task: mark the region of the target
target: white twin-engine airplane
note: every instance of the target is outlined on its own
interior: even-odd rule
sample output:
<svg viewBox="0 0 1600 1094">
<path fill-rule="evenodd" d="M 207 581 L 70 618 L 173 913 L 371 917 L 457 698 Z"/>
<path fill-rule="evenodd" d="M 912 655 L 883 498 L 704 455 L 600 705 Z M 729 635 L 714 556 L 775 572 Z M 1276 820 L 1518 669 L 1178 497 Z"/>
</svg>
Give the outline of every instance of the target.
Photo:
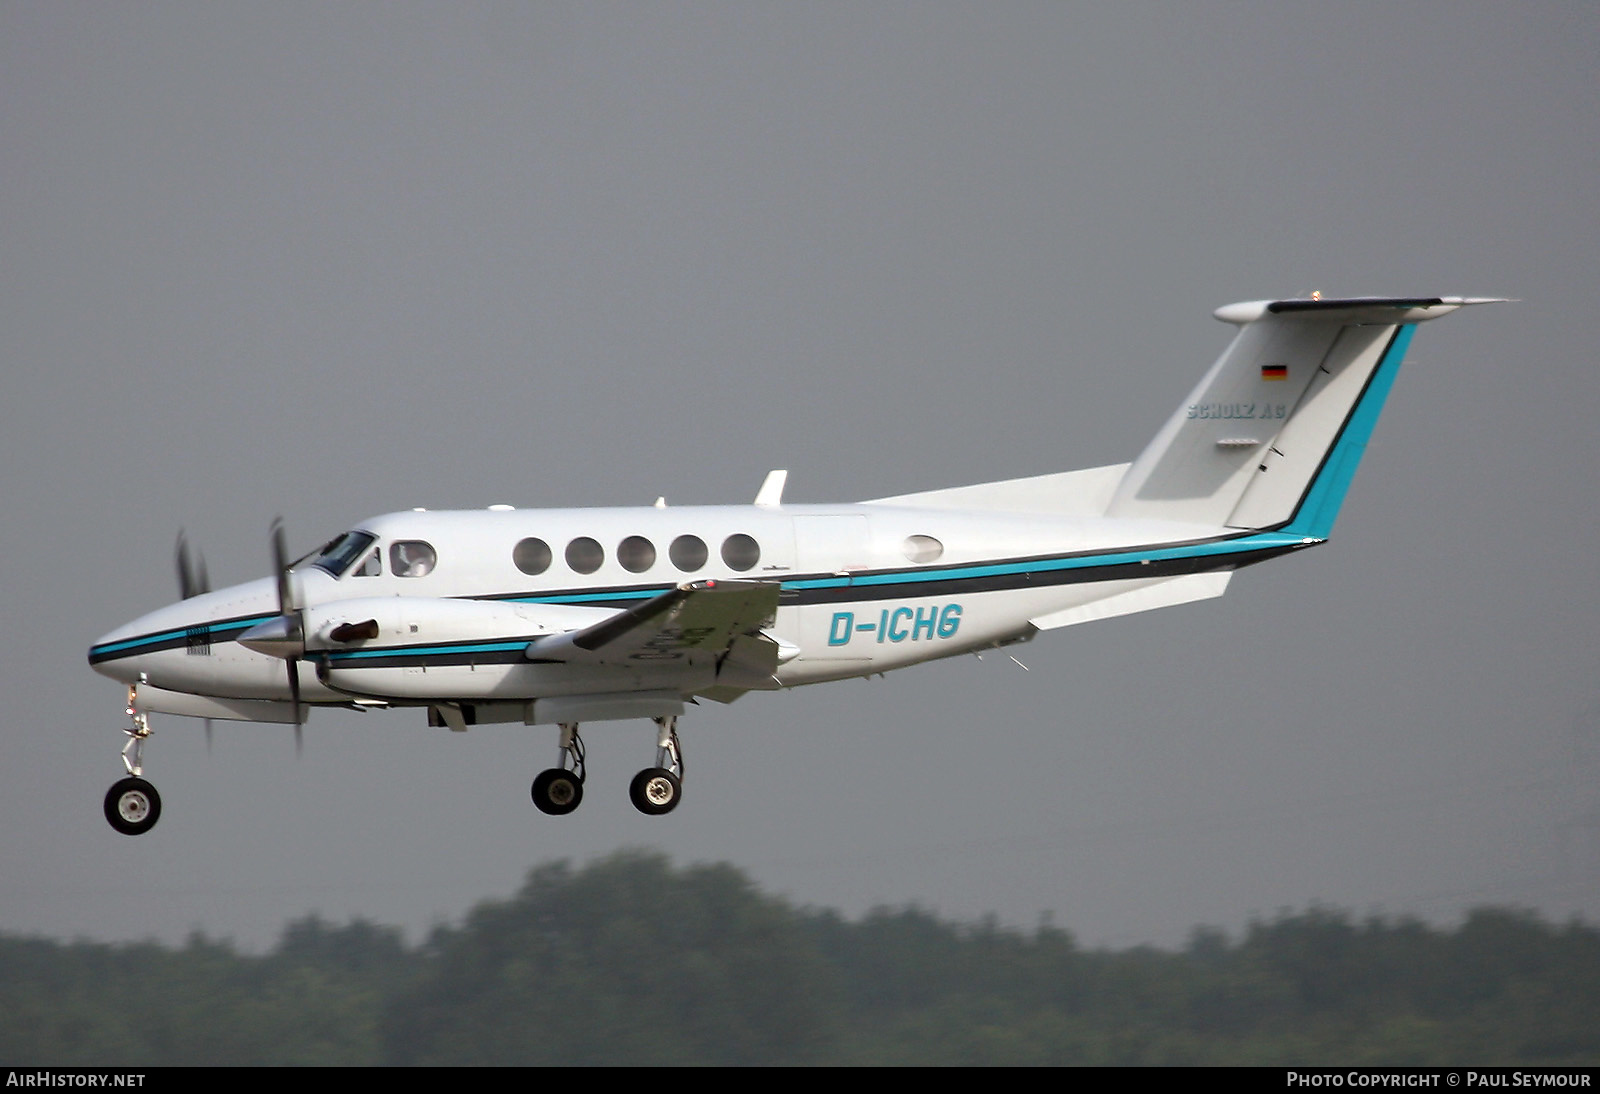
<svg viewBox="0 0 1600 1094">
<path fill-rule="evenodd" d="M 580 805 L 586 770 L 580 722 L 635 718 L 655 721 L 656 762 L 632 780 L 631 801 L 646 814 L 666 814 L 679 804 L 684 758 L 675 726 L 687 703 L 867 675 L 1028 640 L 1041 630 L 1218 596 L 1236 569 L 1325 541 L 1418 322 L 1487 300 L 1459 298 L 1312 298 L 1230 304 L 1214 314 L 1240 328 L 1229 347 L 1133 463 L 834 505 L 783 505 L 784 471 L 771 472 L 751 506 L 608 508 L 399 512 L 367 520 L 305 559 L 288 562 L 281 525 L 273 533 L 276 576 L 213 592 L 179 541 L 180 601 L 102 636 L 88 652 L 93 668 L 128 685 L 127 774 L 105 796 L 105 816 L 120 833 L 145 833 L 159 820 L 160 796 L 140 775 L 150 712 L 301 725 L 308 707 L 426 707 L 430 723 L 457 731 L 491 722 L 559 726 L 560 762 L 534 779 L 531 797 L 543 813 L 566 814 Z"/>
</svg>

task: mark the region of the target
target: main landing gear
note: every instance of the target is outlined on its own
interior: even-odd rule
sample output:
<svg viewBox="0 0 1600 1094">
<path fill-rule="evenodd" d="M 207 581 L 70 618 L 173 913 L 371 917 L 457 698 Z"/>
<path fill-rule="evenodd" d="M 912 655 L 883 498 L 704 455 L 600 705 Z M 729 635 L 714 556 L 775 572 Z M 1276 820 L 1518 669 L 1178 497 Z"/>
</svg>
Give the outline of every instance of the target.
<svg viewBox="0 0 1600 1094">
<path fill-rule="evenodd" d="M 658 730 L 656 766 L 640 771 L 630 784 L 630 798 L 637 809 L 648 815 L 662 815 L 672 811 L 680 801 L 684 767 L 681 747 L 676 730 L 676 717 L 654 718 Z M 564 815 L 575 810 L 582 801 L 585 776 L 585 749 L 576 723 L 563 723 L 560 727 L 561 760 L 558 766 L 541 772 L 532 784 L 531 795 L 535 806 L 548 815 Z"/>
<path fill-rule="evenodd" d="M 155 826 L 161 814 L 161 799 L 154 786 L 142 778 L 142 753 L 145 740 L 151 735 L 146 715 L 137 709 L 135 687 L 129 687 L 127 711 L 133 725 L 124 731 L 130 739 L 121 752 L 129 776 L 114 783 L 107 792 L 104 802 L 104 811 L 108 823 L 119 832 L 129 835 L 143 834 Z"/>
</svg>

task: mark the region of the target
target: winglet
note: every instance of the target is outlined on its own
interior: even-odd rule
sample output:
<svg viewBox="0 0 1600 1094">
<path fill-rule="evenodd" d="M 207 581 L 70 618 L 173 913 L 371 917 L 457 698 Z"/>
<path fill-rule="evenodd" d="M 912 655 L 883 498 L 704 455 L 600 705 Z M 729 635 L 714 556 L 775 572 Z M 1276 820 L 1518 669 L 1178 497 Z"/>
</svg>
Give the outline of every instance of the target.
<svg viewBox="0 0 1600 1094">
<path fill-rule="evenodd" d="M 772 507 L 780 505 L 787 476 L 787 470 L 775 470 L 770 470 L 754 501 L 755 506 Z"/>
</svg>

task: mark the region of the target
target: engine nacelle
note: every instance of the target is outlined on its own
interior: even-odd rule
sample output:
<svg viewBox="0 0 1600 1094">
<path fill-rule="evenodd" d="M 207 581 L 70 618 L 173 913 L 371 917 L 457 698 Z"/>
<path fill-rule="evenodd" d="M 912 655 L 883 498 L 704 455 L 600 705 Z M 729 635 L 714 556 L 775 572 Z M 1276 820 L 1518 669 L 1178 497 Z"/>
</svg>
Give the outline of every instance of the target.
<svg viewBox="0 0 1600 1094">
<path fill-rule="evenodd" d="M 408 702 L 443 700 L 524 700 L 550 696 L 638 691 L 666 687 L 676 690 L 711 685 L 716 666 L 709 656 L 703 671 L 684 673 L 685 664 L 624 666 L 549 663 L 527 657 L 527 647 L 540 637 L 582 629 L 615 614 L 615 609 L 493 601 L 395 597 L 330 602 L 305 610 L 306 658 L 316 665 L 319 680 L 333 690 L 353 696 Z"/>
<path fill-rule="evenodd" d="M 521 638 L 524 645 L 542 636 L 580 629 L 614 614 L 614 609 L 564 605 L 528 604 L 504 601 L 410 597 L 374 597 L 320 604 L 304 610 L 307 656 L 332 653 L 336 662 L 361 660 L 340 658 L 336 654 L 370 649 L 474 643 Z"/>
</svg>

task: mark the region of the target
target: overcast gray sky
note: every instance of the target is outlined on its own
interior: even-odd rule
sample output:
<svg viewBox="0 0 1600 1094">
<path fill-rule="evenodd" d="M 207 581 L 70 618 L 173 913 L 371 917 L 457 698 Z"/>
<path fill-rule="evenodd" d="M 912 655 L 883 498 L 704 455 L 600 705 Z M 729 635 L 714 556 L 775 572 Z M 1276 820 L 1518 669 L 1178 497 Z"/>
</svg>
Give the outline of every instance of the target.
<svg viewBox="0 0 1600 1094">
<path fill-rule="evenodd" d="M 1312 902 L 1446 920 L 1485 901 L 1600 917 L 1600 681 L 1595 340 L 1600 14 L 1594 3 L 748 4 L 53 4 L 0 2 L 0 452 L 6 465 L 0 931 L 178 940 L 194 928 L 264 947 L 289 917 L 359 915 L 420 930 L 515 888 L 533 863 L 649 844 L 685 861 L 727 859 L 794 900 L 857 912 L 882 902 L 1031 926 L 1046 912 L 1091 943 L 1177 942 L 1197 922 L 1226 925 Z M 536 813 L 526 784 L 556 757 L 549 727 L 430 731 L 416 712 L 317 714 L 297 761 L 288 728 L 220 723 L 209 755 L 198 722 L 158 717 L 146 764 L 166 803 L 160 827 L 137 840 L 110 831 L 99 802 L 120 769 L 122 692 L 84 664 L 94 637 L 176 597 L 170 554 L 180 525 L 224 584 L 268 573 L 268 522 L 281 513 L 301 551 L 375 513 L 410 507 L 748 502 L 769 467 L 791 468 L 789 501 L 849 500 L 1131 459 L 1228 340 L 1216 305 L 1319 289 L 1327 293 L 1480 294 L 1521 297 L 1421 330 L 1330 545 L 1240 574 L 1225 599 L 1046 634 L 1011 661 L 967 659 L 695 711 L 682 725 L 690 773 L 681 810 L 652 820 L 627 805 L 626 783 L 653 755 L 648 722 L 591 725 L 589 795 L 571 818 Z"/>
</svg>

